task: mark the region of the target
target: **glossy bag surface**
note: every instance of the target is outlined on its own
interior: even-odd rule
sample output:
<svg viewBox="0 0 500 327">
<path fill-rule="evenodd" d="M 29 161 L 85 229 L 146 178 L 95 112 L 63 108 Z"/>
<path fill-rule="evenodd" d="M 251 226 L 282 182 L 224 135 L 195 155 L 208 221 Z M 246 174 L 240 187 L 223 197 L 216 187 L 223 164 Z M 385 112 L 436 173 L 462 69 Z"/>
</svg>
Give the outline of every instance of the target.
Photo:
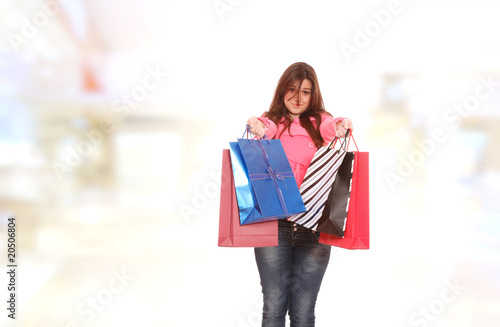
<svg viewBox="0 0 500 327">
<path fill-rule="evenodd" d="M 320 233 L 320 243 L 327 244 L 348 249 L 369 249 L 370 245 L 369 218 L 369 153 L 356 151 L 354 153 L 351 189 L 344 235 L 343 237 L 338 236 L 325 233 Z"/>
<path fill-rule="evenodd" d="M 218 246 L 225 247 L 253 247 L 278 246 L 278 221 L 271 221 L 242 226 L 240 224 L 240 220 L 238 203 L 236 198 L 236 194 L 231 161 L 230 150 L 224 149 L 222 159 L 221 192 L 220 204 L 219 225 Z"/>
<path fill-rule="evenodd" d="M 290 165 L 282 146 L 280 140 L 239 139 L 238 142 L 230 142 L 232 166 L 234 175 L 237 199 L 240 212 L 240 223 L 243 225 L 284 218 L 306 210 Z"/>
</svg>

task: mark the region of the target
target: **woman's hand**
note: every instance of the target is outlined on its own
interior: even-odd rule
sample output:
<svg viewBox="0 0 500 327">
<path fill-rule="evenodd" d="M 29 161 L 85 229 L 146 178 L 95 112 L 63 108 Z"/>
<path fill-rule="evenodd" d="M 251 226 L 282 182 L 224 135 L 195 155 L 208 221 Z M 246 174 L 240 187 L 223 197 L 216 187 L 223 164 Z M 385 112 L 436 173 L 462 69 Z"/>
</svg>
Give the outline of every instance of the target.
<svg viewBox="0 0 500 327">
<path fill-rule="evenodd" d="M 248 119 L 247 123 L 250 127 L 250 130 L 251 134 L 260 138 L 264 137 L 265 133 L 265 124 L 256 117 L 255 116 Z"/>
<path fill-rule="evenodd" d="M 336 137 L 340 138 L 344 138 L 348 129 L 350 129 L 350 133 L 352 134 L 353 130 L 353 125 L 351 120 L 349 119 L 343 119 L 345 120 L 336 123 Z"/>
</svg>

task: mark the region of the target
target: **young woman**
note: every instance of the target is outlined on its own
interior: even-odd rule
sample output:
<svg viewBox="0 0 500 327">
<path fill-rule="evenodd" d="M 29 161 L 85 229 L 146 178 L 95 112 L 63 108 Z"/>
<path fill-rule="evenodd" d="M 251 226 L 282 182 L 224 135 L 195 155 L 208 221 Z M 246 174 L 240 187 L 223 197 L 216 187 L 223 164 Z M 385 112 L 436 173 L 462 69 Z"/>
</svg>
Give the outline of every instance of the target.
<svg viewBox="0 0 500 327">
<path fill-rule="evenodd" d="M 255 255 L 261 282 L 264 301 L 262 327 L 284 327 L 287 310 L 290 317 L 291 327 L 313 327 L 315 323 L 315 305 L 320 286 L 329 261 L 331 247 L 318 242 L 320 234 L 285 219 L 278 221 L 279 231 L 279 245 L 275 247 L 255 247 Z M 306 63 L 298 62 L 288 67 L 279 80 L 269 111 L 265 112 L 261 117 L 251 117 L 248 121 L 252 134 L 262 138 L 264 134 L 271 139 L 280 139 L 295 176 L 299 188 L 306 171 L 317 149 L 332 141 L 335 136 L 343 137 L 348 129 L 353 129 L 351 120 L 340 117 L 335 118 L 325 110 L 316 74 L 313 68 Z"/>
</svg>

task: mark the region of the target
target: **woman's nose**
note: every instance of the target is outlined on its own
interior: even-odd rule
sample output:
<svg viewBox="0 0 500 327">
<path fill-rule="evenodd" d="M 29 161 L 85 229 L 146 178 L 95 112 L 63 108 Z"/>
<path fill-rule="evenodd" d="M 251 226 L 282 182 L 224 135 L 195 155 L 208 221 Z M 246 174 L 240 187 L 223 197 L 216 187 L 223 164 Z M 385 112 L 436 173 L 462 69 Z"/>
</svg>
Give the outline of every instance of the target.
<svg viewBox="0 0 500 327">
<path fill-rule="evenodd" d="M 300 94 L 298 91 L 295 97 L 296 98 L 296 102 L 299 103 L 300 103 Z"/>
</svg>

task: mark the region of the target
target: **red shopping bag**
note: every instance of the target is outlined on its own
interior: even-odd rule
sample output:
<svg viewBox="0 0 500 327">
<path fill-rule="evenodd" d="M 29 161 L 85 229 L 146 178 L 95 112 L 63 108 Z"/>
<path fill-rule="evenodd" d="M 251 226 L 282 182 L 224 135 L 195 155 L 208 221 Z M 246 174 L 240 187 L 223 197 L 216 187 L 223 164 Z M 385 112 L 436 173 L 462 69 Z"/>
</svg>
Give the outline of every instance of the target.
<svg viewBox="0 0 500 327">
<path fill-rule="evenodd" d="M 225 247 L 255 247 L 278 246 L 278 221 L 276 220 L 240 226 L 239 208 L 237 201 L 230 155 L 230 149 L 224 149 L 223 152 L 220 209 L 219 224 L 219 231 L 218 246 Z"/>
<path fill-rule="evenodd" d="M 364 152 L 354 151 L 354 156 L 351 193 L 349 202 L 344 237 L 321 233 L 319 241 L 321 243 L 348 249 L 369 249 L 369 152 Z"/>
</svg>

